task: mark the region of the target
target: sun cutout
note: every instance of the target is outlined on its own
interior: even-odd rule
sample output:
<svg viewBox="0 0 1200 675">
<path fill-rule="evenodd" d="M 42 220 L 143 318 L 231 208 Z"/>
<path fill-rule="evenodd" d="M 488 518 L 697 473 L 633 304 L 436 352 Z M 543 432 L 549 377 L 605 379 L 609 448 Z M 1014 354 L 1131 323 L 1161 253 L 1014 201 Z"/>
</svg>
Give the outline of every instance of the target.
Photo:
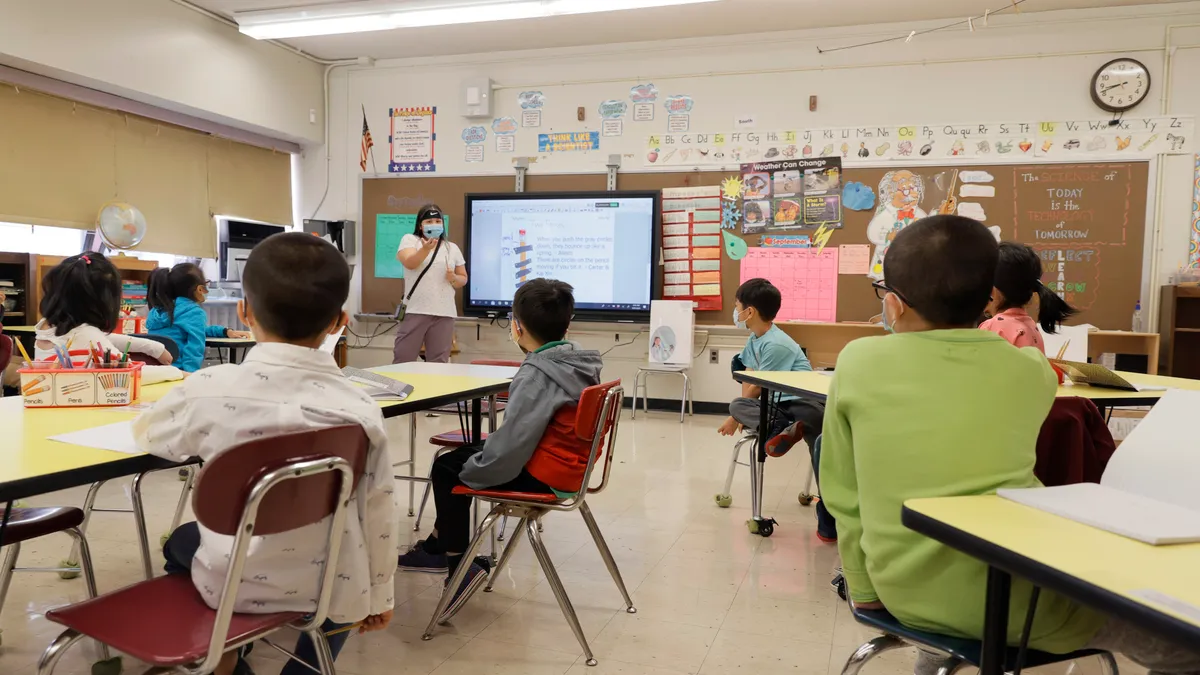
<svg viewBox="0 0 1200 675">
<path fill-rule="evenodd" d="M 724 199 L 732 201 L 736 200 L 742 196 L 743 190 L 743 184 L 741 176 L 725 178 L 722 184 L 722 194 Z"/>
</svg>

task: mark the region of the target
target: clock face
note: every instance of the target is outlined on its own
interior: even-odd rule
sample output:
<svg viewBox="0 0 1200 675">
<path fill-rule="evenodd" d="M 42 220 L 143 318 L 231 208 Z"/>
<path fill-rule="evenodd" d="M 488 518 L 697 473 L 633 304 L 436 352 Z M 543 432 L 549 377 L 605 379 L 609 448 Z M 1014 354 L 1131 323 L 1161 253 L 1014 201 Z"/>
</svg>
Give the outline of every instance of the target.
<svg viewBox="0 0 1200 675">
<path fill-rule="evenodd" d="M 1143 64 L 1133 59 L 1123 58 L 1114 60 L 1101 67 L 1093 78 L 1091 95 L 1094 102 L 1103 109 L 1110 112 L 1121 112 L 1131 109 L 1143 101 L 1149 93 L 1151 80 L 1149 72 Z"/>
</svg>

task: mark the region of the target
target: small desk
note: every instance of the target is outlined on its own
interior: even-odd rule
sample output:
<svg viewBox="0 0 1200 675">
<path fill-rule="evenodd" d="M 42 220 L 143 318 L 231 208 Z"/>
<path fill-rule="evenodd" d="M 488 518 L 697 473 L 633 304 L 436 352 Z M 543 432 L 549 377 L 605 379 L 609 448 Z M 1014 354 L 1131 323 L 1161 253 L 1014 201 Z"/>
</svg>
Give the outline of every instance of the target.
<svg viewBox="0 0 1200 675">
<path fill-rule="evenodd" d="M 770 392 L 786 393 L 825 402 L 832 380 L 832 372 L 741 371 L 733 374 L 736 381 L 761 387 L 760 403 L 761 407 L 759 429 L 767 429 Z M 1166 391 L 1129 392 L 1082 385 L 1065 385 L 1058 388 L 1056 397 L 1081 397 L 1091 399 L 1102 412 L 1121 406 L 1153 406 Z M 752 513 L 755 521 L 763 521 L 761 510 L 763 477 L 767 455 L 765 449 L 767 438 L 760 433 L 757 451 L 750 467 L 751 475 Z M 1200 380 L 1193 380 L 1137 373 L 1117 372 L 1131 384 L 1191 390 L 1200 390 Z"/>
<path fill-rule="evenodd" d="M 1200 584 L 1196 584 L 1196 570 L 1200 568 L 1200 544 L 1152 546 L 990 495 L 909 500 L 902 510 L 903 525 L 989 565 L 981 675 L 1002 675 L 1006 641 L 1011 575 L 1015 575 L 1089 606 L 1185 644 L 1200 644 Z M 1168 607 L 1140 595 L 1138 591 L 1156 591 L 1186 606 Z"/>
<path fill-rule="evenodd" d="M 21 325 L 23 326 L 11 326 L 5 325 L 3 329 L 4 334 L 27 336 L 31 336 L 35 334 L 35 326 Z"/>
</svg>

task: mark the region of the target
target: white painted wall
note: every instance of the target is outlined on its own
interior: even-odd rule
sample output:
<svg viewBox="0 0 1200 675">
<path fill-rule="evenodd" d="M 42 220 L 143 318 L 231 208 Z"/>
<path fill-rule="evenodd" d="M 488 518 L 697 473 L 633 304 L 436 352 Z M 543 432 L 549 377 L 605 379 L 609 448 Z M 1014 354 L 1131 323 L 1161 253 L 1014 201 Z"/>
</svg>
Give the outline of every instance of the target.
<svg viewBox="0 0 1200 675">
<path fill-rule="evenodd" d="M 820 55 L 815 50 L 903 34 L 919 26 L 906 24 L 808 32 L 384 62 L 370 69 L 336 70 L 331 87 L 332 179 L 320 215 L 360 220 L 358 151 L 362 105 L 366 106 L 380 168 L 387 162 L 387 108 L 438 105 L 438 175 L 511 174 L 511 156 L 496 154 L 490 131 L 484 164 L 466 164 L 459 134 L 465 126 L 484 123 L 459 116 L 458 91 L 463 78 L 485 76 L 498 83 L 496 116 L 516 115 L 518 91 L 540 88 L 548 100 L 542 132 L 598 129 L 596 106 L 606 98 L 626 99 L 631 85 L 652 80 L 663 95 L 686 94 L 695 97 L 692 131 L 728 131 L 736 115 L 755 113 L 761 130 L 839 126 L 1105 117 L 1089 100 L 1088 85 L 1095 68 L 1116 55 L 1132 55 L 1146 63 L 1154 79 L 1152 97 L 1136 112 L 1156 115 L 1169 102 L 1169 113 L 1200 115 L 1200 91 L 1193 86 L 1200 67 L 1200 31 L 1188 27 L 1171 32 L 1177 46 L 1171 83 L 1164 83 L 1164 50 L 1168 26 L 1200 24 L 1200 2 L 1119 9 L 1030 14 L 993 20 L 987 29 L 950 31 L 884 45 Z M 1147 252 L 1144 297 L 1186 258 L 1191 211 L 1193 166 L 1190 156 L 1163 159 L 1161 250 Z M 608 153 L 622 153 L 630 170 L 640 170 L 647 135 L 667 130 L 661 106 L 653 123 L 625 122 L 625 137 L 602 139 L 601 151 L 540 157 L 531 172 L 603 172 Z M 719 366 L 708 366 L 706 353 L 698 366 L 698 400 L 720 401 L 730 398 L 727 357 Z M 302 166 L 302 210 L 310 215 L 323 194 L 324 156 L 309 152 Z M 502 332 L 484 330 L 478 342 L 472 326 L 459 328 L 464 360 L 505 351 Z M 615 350 L 605 358 L 613 374 L 628 377 L 646 355 L 644 342 Z M 536 155 L 536 133 L 521 132 L 514 155 Z M 603 350 L 615 344 L 612 333 L 597 330 L 584 341 Z M 389 352 L 364 350 L 354 356 L 361 365 L 387 361 Z M 734 348 L 744 337 L 725 333 L 711 336 L 718 346 Z M 819 111 L 808 113 L 808 96 L 819 95 Z M 588 122 L 574 121 L 578 105 L 588 109 Z M 663 385 L 652 396 L 673 396 L 676 387 Z M 1152 284 L 1148 271 L 1156 260 L 1161 274 Z"/>
<path fill-rule="evenodd" d="M 0 0 L 0 63 L 282 139 L 307 144 L 324 143 L 322 66 L 276 46 L 243 36 L 233 28 L 167 0 Z M 316 122 L 310 122 L 309 110 L 316 110 Z"/>
</svg>

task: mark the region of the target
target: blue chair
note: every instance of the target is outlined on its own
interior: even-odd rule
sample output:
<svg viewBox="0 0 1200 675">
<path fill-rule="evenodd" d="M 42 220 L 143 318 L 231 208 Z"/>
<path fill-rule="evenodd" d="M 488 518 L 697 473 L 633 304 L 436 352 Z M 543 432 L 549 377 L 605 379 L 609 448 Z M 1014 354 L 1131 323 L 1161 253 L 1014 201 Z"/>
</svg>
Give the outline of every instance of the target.
<svg viewBox="0 0 1200 675">
<path fill-rule="evenodd" d="M 916 630 L 905 626 L 886 610 L 862 610 L 851 607 L 852 615 L 860 623 L 884 633 L 859 647 L 849 658 L 842 670 L 842 675 L 857 675 L 867 662 L 886 651 L 913 646 L 926 651 L 944 654 L 946 658 L 939 667 L 938 675 L 951 675 L 965 666 L 979 667 L 982 643 L 976 640 L 958 638 Z M 1028 648 L 1021 668 L 1033 668 L 1098 655 L 1109 675 L 1119 675 L 1117 663 L 1110 652 L 1099 650 L 1082 650 L 1066 654 L 1053 654 Z M 1005 655 L 1005 672 L 1012 672 L 1016 670 L 1019 648 L 1009 647 Z"/>
<path fill-rule="evenodd" d="M 171 356 L 173 360 L 178 359 L 180 355 L 180 350 L 178 345 L 174 339 L 164 336 L 148 334 L 135 334 L 130 337 L 137 337 L 157 342 L 163 345 Z"/>
</svg>

